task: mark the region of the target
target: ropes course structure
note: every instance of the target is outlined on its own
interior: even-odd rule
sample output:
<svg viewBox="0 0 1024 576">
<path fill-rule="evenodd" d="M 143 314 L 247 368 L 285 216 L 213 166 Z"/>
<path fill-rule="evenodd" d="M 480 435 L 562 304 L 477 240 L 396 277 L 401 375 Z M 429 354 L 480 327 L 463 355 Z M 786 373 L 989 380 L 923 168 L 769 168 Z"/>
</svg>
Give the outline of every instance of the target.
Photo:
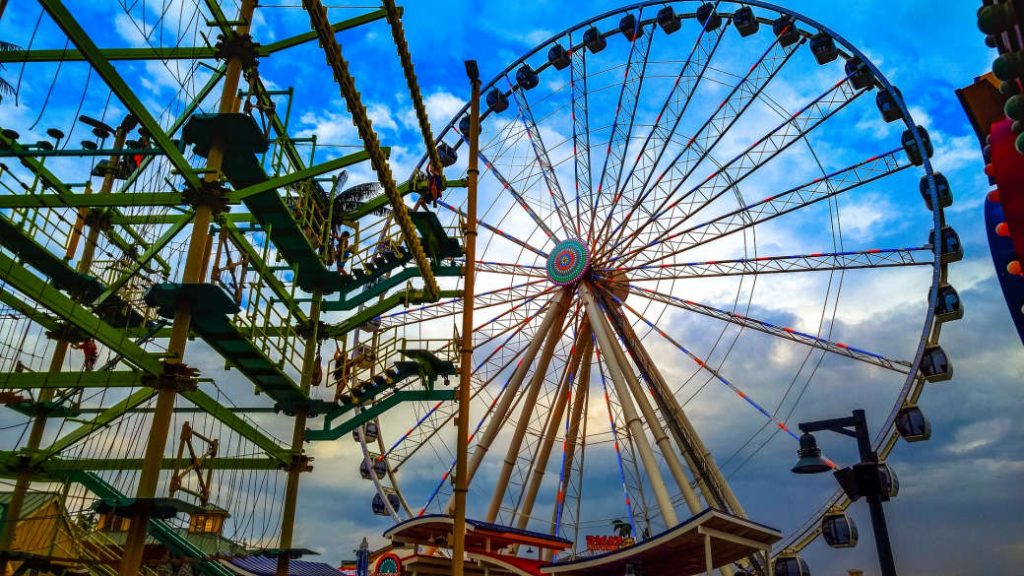
<svg viewBox="0 0 1024 576">
<path fill-rule="evenodd" d="M 260 38 L 295 26 L 260 27 L 275 16 L 256 2 L 119 2 L 108 15 L 134 46 L 106 48 L 111 36 L 94 17 L 57 1 L 44 0 L 25 48 L 6 42 L 0 56 L 5 71 L 21 70 L 3 91 L 37 116 L 34 121 L 0 126 L 0 300 L 0 398 L 7 411 L 2 459 L 4 524 L 0 542 L 0 572 L 232 575 L 234 561 L 270 563 L 270 573 L 288 574 L 310 551 L 295 541 L 300 478 L 313 469 L 307 441 L 347 436 L 401 403 L 449 404 L 455 394 L 444 385 L 455 369 L 456 350 L 434 353 L 431 340 L 387 340 L 372 330 L 376 318 L 393 309 L 458 297 L 457 291 L 440 289 L 434 276 L 459 276 L 462 251 L 459 230 L 442 227 L 433 211 L 406 207 L 405 197 L 458 189 L 464 183 L 444 180 L 398 9 L 390 0 L 378 9 L 352 6 L 330 12 L 317 0 L 302 2 L 305 24 L 292 35 L 264 44 Z M 397 183 L 336 37 L 384 27 L 390 30 L 395 86 L 404 86 L 435 167 Z M 296 94 L 281 71 L 296 49 L 322 53 L 344 103 L 317 102 L 318 111 L 348 119 L 358 128 L 348 142 L 320 142 L 291 116 Z M 357 150 L 338 157 L 337 147 Z"/>
<path fill-rule="evenodd" d="M 793 505 L 785 476 L 798 440 L 795 423 L 825 408 L 840 415 L 855 405 L 876 414 L 875 448 L 883 461 L 900 441 L 927 440 L 931 427 L 917 403 L 927 384 L 952 378 L 952 364 L 939 342 L 942 324 L 962 317 L 960 298 L 947 281 L 947 266 L 963 257 L 959 239 L 942 214 L 952 199 L 946 179 L 931 167 L 932 146 L 926 129 L 916 124 L 900 92 L 861 51 L 824 25 L 764 1 L 714 2 L 642 2 L 601 14 L 551 36 L 484 83 L 480 131 L 480 228 L 473 341 L 469 517 L 570 541 L 559 562 L 601 554 L 587 543 L 613 526 L 633 542 L 664 534 L 708 508 L 779 524 L 785 534 L 772 559 L 777 574 L 804 574 L 800 553 L 823 533 L 829 545 L 853 545 L 833 536 L 851 502 L 841 490 L 805 508 Z M 373 467 L 374 512 L 418 526 L 412 519 L 451 512 L 455 407 L 444 404 L 409 406 L 412 423 L 384 421 L 361 441 Z M 383 314 L 379 328 L 397 338 L 447 334 L 462 304 L 455 299 Z M 437 149 L 454 151 L 449 174 L 465 170 L 470 122 L 467 105 L 441 129 Z M 889 221 L 899 228 L 876 229 L 870 220 L 920 189 L 921 198 Z M 455 195 L 437 204 L 450 225 L 457 226 L 466 212 Z M 751 558 L 737 569 L 763 573 L 768 569 Z"/>
<path fill-rule="evenodd" d="M 696 522 L 730 522 L 747 528 L 766 516 L 786 535 L 771 555 L 745 554 L 718 566 L 722 573 L 802 574 L 799 553 L 820 535 L 833 545 L 850 501 L 839 491 L 803 509 L 783 503 L 798 421 L 809 409 L 862 407 L 876 415 L 875 447 L 883 461 L 900 441 L 927 440 L 931 428 L 917 404 L 928 383 L 952 378 L 952 364 L 939 342 L 942 324 L 964 314 L 946 267 L 962 258 L 961 242 L 942 214 L 952 201 L 946 180 L 931 167 L 932 144 L 899 92 L 863 53 L 825 26 L 781 7 L 757 1 L 650 1 L 614 9 L 555 34 L 480 86 L 478 220 L 468 191 L 469 105 L 433 132 L 405 37 L 400 6 L 328 8 L 319 0 L 278 7 L 255 0 L 118 1 L 110 25 L 56 0 L 43 0 L 24 47 L 3 44 L 1 97 L 24 103 L 32 118 L 0 121 L 0 399 L 6 408 L 0 462 L 0 572 L 228 575 L 262 562 L 268 573 L 287 575 L 310 552 L 299 540 L 301 478 L 314 470 L 311 443 L 342 442 L 359 454 L 345 463 L 373 488 L 372 501 L 354 504 L 396 525 L 454 513 L 456 382 L 470 357 L 467 523 L 480 533 L 497 528 L 528 538 L 507 547 L 512 555 L 555 566 L 598 558 L 612 525 L 623 542 L 650 542 Z M 396 51 L 372 55 L 395 76 L 373 78 L 402 90 L 424 154 L 410 174 L 395 173 L 343 51 L 384 26 Z M 316 56 L 314 72 L 331 91 L 316 110 L 356 126 L 346 142 L 321 142 L 293 117 L 295 70 L 279 65 L 298 51 Z M 884 212 L 920 189 L 921 201 L 889 227 Z M 468 351 L 458 325 L 468 298 L 476 314 Z M 103 24 L 135 37 L 131 47 L 107 47 Z M 451 557 L 439 540 L 423 548 L 432 561 Z M 496 574 L 541 573 L 506 563 L 493 565 Z M 535 554 L 524 542 L 556 542 Z"/>
</svg>

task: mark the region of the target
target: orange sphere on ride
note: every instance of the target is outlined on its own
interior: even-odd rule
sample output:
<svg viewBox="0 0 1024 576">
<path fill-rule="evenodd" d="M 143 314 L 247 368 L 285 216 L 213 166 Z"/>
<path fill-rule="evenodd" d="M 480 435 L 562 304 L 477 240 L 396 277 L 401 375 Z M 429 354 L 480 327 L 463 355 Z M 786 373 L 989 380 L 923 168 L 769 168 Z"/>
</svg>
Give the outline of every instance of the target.
<svg viewBox="0 0 1024 576">
<path fill-rule="evenodd" d="M 1019 276 L 1024 276 L 1024 269 L 1022 269 L 1022 263 L 1018 260 L 1014 260 L 1009 263 L 1006 268 L 1008 273 L 1012 275 Z"/>
</svg>

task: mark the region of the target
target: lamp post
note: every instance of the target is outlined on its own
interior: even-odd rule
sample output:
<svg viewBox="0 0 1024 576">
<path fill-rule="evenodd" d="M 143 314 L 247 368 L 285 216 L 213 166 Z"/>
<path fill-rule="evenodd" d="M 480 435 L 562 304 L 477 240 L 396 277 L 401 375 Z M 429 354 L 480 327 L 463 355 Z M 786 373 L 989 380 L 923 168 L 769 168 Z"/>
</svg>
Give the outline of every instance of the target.
<svg viewBox="0 0 1024 576">
<path fill-rule="evenodd" d="M 871 446 L 864 410 L 854 410 L 852 416 L 798 424 L 803 434 L 800 439 L 799 460 L 791 471 L 798 474 L 810 474 L 826 472 L 833 467 L 822 458 L 813 432 L 827 430 L 855 438 L 858 444 L 860 462 L 852 466 L 833 472 L 839 483 L 852 502 L 864 496 L 868 503 L 882 576 L 897 576 L 882 503 L 890 498 L 883 482 L 877 455 Z"/>
</svg>

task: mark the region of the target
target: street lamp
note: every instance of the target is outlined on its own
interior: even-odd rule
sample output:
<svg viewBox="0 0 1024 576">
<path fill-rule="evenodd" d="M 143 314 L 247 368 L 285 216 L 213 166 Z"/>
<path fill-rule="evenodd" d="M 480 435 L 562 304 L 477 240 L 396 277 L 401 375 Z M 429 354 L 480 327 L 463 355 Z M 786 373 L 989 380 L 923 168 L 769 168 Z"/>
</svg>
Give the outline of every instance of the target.
<svg viewBox="0 0 1024 576">
<path fill-rule="evenodd" d="M 889 491 L 885 486 L 877 455 L 871 447 L 864 410 L 854 410 L 850 417 L 816 421 L 798 424 L 803 433 L 800 439 L 799 460 L 791 471 L 798 474 L 810 474 L 826 472 L 832 468 L 822 457 L 813 432 L 827 430 L 855 438 L 858 444 L 860 462 L 850 467 L 836 470 L 834 474 L 842 488 L 852 502 L 864 496 L 868 503 L 882 576 L 896 576 L 895 565 L 882 505 L 883 501 L 889 500 Z"/>
</svg>

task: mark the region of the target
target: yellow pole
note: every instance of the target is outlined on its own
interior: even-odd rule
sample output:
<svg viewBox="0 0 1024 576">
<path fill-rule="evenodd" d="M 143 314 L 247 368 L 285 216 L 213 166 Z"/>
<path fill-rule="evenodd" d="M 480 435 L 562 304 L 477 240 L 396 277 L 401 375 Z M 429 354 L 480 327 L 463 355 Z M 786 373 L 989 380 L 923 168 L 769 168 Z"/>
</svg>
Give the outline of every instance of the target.
<svg viewBox="0 0 1024 576">
<path fill-rule="evenodd" d="M 471 375 L 473 346 L 473 327 L 476 236 L 477 232 L 477 200 L 480 82 L 475 61 L 466 61 L 466 67 L 471 85 L 469 151 L 467 178 L 467 216 L 464 233 L 466 258 L 462 334 L 460 361 L 459 407 L 457 421 L 457 450 L 454 495 L 453 553 L 452 574 L 456 576 L 464 576 L 466 501 L 468 489 L 468 446 Z"/>
<path fill-rule="evenodd" d="M 296 408 L 291 448 L 292 460 L 288 473 L 282 516 L 281 535 L 279 541 L 280 554 L 278 558 L 276 572 L 277 576 L 288 576 L 290 558 L 287 550 L 292 547 L 300 474 L 308 469 L 303 454 L 303 445 L 308 409 L 305 405 Z M 304 395 L 308 394 L 317 357 L 318 339 L 318 327 L 321 310 L 322 294 L 316 291 L 312 297 L 309 319 L 311 328 L 304 352 L 300 386 Z"/>
<path fill-rule="evenodd" d="M 155 496 L 177 393 L 172 384 L 159 389 L 136 494 L 137 499 L 149 499 Z M 210 204 L 200 204 L 195 207 L 195 214 L 189 247 L 182 277 L 183 284 L 198 283 L 203 279 L 209 230 L 213 214 Z M 123 558 L 119 572 L 120 576 L 137 576 L 141 565 L 150 513 L 143 511 L 132 518 L 127 535 Z M 179 302 L 174 318 L 168 348 L 168 364 L 182 364 L 191 321 L 191 306 L 186 302 Z M 218 112 L 229 113 L 238 111 L 240 102 L 236 96 L 243 65 L 241 57 L 232 57 L 228 59 Z M 215 137 L 208 153 L 204 182 L 213 184 L 219 180 L 224 151 L 222 137 Z M 236 30 L 237 34 L 248 34 L 257 0 L 242 0 Z"/>
</svg>

